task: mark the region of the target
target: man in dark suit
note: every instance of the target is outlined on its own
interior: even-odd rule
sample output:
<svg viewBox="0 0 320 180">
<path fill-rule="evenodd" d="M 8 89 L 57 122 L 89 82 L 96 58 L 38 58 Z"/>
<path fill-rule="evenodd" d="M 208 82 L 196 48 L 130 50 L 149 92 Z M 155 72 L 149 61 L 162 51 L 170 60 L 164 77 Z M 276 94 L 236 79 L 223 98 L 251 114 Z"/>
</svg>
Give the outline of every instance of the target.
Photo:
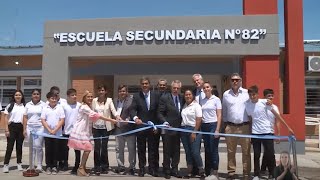
<svg viewBox="0 0 320 180">
<path fill-rule="evenodd" d="M 126 174 L 125 170 L 124 161 L 124 156 L 125 142 L 127 142 L 128 154 L 129 169 L 129 173 L 130 175 L 134 175 L 135 171 L 136 159 L 136 137 L 135 133 L 130 135 L 122 136 L 117 136 L 116 139 L 116 157 L 118 165 L 118 168 L 116 169 L 116 173 L 124 172 L 124 174 Z M 130 117 L 130 108 L 132 103 L 132 99 L 128 94 L 128 90 L 126 85 L 119 85 L 118 88 L 118 98 L 114 100 L 114 104 L 117 112 L 116 114 L 121 117 L 122 121 L 129 121 Z M 123 122 L 117 124 L 115 130 L 115 134 L 120 134 L 125 133 L 134 129 L 134 125 L 129 123 Z"/>
<path fill-rule="evenodd" d="M 159 124 L 157 117 L 157 112 L 159 101 L 159 94 L 154 92 L 150 92 L 150 81 L 148 77 L 144 77 L 140 79 L 141 91 L 133 96 L 133 99 L 131 109 L 131 115 L 132 119 L 136 122 L 138 128 L 143 127 L 142 123 L 146 123 L 151 120 L 154 124 Z M 148 129 L 148 130 L 137 133 L 137 142 L 138 152 L 139 166 L 140 170 L 139 172 L 139 176 L 143 177 L 145 173 L 146 159 L 146 143 L 148 143 L 148 154 L 149 170 L 149 174 L 156 177 L 158 176 L 159 162 L 159 145 L 157 139 L 159 139 L 157 130 L 153 129 Z"/>
<path fill-rule="evenodd" d="M 182 120 L 181 115 L 181 111 L 183 104 L 183 98 L 179 93 L 181 89 L 181 82 L 178 80 L 174 80 L 171 84 L 171 93 L 167 93 L 160 98 L 159 106 L 158 111 L 158 115 L 160 123 L 168 126 L 177 128 L 181 126 L 181 122 Z M 163 137 L 163 169 L 166 179 L 170 179 L 171 175 L 179 178 L 178 171 L 178 166 L 180 159 L 180 137 L 179 132 L 167 130 L 165 130 Z M 171 163 L 171 168 L 169 167 Z"/>
<path fill-rule="evenodd" d="M 160 97 L 165 94 L 168 93 L 167 88 L 167 80 L 165 79 L 160 79 L 158 80 L 157 89 Z"/>
</svg>

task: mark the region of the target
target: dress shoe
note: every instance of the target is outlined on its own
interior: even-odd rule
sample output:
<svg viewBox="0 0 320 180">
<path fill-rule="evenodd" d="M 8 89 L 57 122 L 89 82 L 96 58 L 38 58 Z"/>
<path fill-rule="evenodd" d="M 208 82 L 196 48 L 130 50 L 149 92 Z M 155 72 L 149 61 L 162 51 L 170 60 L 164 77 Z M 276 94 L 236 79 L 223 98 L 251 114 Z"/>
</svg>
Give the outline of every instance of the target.
<svg viewBox="0 0 320 180">
<path fill-rule="evenodd" d="M 129 174 L 133 176 L 135 175 L 135 170 L 133 169 L 129 169 Z"/>
<path fill-rule="evenodd" d="M 145 173 L 145 170 L 144 169 L 140 169 L 139 171 L 139 175 L 138 173 L 139 177 L 144 177 Z"/>
<path fill-rule="evenodd" d="M 115 170 L 116 173 L 119 174 L 122 172 L 125 172 L 125 169 L 121 167 L 117 167 Z"/>
<path fill-rule="evenodd" d="M 101 167 L 101 173 L 106 174 L 108 174 L 109 170 L 109 166 L 103 166 L 105 167 Z"/>
<path fill-rule="evenodd" d="M 166 174 L 164 175 L 165 179 L 170 179 L 172 177 L 168 174 Z"/>
<path fill-rule="evenodd" d="M 182 176 L 177 172 L 173 172 L 169 175 L 176 177 L 177 178 L 182 178 Z"/>
<path fill-rule="evenodd" d="M 157 170 L 154 170 L 152 174 L 150 174 L 154 177 L 159 177 L 159 174 Z"/>
</svg>

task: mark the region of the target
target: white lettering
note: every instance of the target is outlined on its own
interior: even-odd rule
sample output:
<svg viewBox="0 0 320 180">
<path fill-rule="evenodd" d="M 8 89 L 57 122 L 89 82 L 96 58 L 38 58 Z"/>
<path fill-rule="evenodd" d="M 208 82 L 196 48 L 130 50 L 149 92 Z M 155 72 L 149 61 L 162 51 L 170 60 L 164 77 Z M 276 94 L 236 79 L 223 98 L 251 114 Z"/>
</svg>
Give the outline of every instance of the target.
<svg viewBox="0 0 320 180">
<path fill-rule="evenodd" d="M 166 30 L 165 33 L 166 31 L 165 35 L 166 33 L 165 38 L 165 40 L 175 40 L 175 31 L 173 30 L 169 31 L 171 30 Z"/>
<path fill-rule="evenodd" d="M 101 42 L 105 41 L 104 36 L 105 38 L 108 34 L 108 32 L 96 32 L 96 40 L 97 42 Z"/>
<path fill-rule="evenodd" d="M 155 39 L 159 41 L 164 39 L 164 31 L 162 30 L 160 30 L 160 34 L 159 36 L 159 32 L 157 29 L 155 32 Z"/>
<path fill-rule="evenodd" d="M 84 42 L 85 40 L 85 33 L 83 32 L 79 32 L 76 37 L 77 41 L 80 42 Z"/>
<path fill-rule="evenodd" d="M 205 36 L 205 31 L 203 30 L 196 30 L 196 38 L 197 40 L 202 39 L 206 39 Z"/>
<path fill-rule="evenodd" d="M 211 39 L 221 39 L 221 37 L 219 31 L 215 29 L 212 34 Z"/>
<path fill-rule="evenodd" d="M 181 40 L 185 39 L 186 34 L 184 30 L 177 30 L 176 33 L 176 40 Z"/>
<path fill-rule="evenodd" d="M 104 35 L 104 41 L 109 42 L 113 41 L 111 40 L 113 39 L 109 37 L 109 32 L 105 32 Z"/>
<path fill-rule="evenodd" d="M 86 32 L 86 40 L 89 42 L 94 42 L 95 38 L 95 33 L 93 32 Z"/>
<path fill-rule="evenodd" d="M 129 41 L 133 41 L 134 39 L 134 31 L 127 31 L 126 36 L 126 40 Z"/>
<path fill-rule="evenodd" d="M 234 29 L 228 30 L 230 29 L 225 29 L 225 39 L 233 39 L 234 41 L 235 37 L 235 30 Z"/>
<path fill-rule="evenodd" d="M 120 32 L 118 31 L 116 31 L 114 37 L 113 36 L 113 41 L 122 41 L 122 37 Z"/>
<path fill-rule="evenodd" d="M 64 43 L 68 42 L 68 33 L 60 33 L 60 43 Z"/>
<path fill-rule="evenodd" d="M 148 32 L 147 30 L 144 34 L 144 39 L 149 41 L 152 40 L 153 40 L 153 31 L 148 30 Z"/>
<path fill-rule="evenodd" d="M 76 33 L 69 33 L 68 36 L 68 42 L 75 42 L 76 40 Z"/>
<path fill-rule="evenodd" d="M 135 38 L 135 40 L 140 41 L 144 40 L 143 39 L 143 33 L 145 32 L 141 31 L 136 31 Z"/>
<path fill-rule="evenodd" d="M 185 39 L 188 40 L 190 39 L 193 40 L 195 39 L 195 36 L 193 30 L 188 30 L 187 34 Z"/>
</svg>

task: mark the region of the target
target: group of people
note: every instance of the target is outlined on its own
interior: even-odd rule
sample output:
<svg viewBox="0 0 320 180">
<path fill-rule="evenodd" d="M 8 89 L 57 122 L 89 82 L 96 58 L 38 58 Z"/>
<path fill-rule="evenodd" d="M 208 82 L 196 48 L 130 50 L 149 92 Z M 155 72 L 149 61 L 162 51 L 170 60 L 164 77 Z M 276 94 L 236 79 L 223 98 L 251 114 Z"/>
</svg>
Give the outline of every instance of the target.
<svg viewBox="0 0 320 180">
<path fill-rule="evenodd" d="M 148 161 L 148 173 L 155 177 L 159 177 L 159 147 L 160 137 L 162 137 L 163 147 L 163 173 L 165 178 L 169 179 L 173 176 L 181 178 L 189 178 L 199 175 L 201 179 L 211 175 L 219 179 L 219 135 L 221 129 L 225 128 L 225 134 L 250 134 L 261 136 L 280 134 L 280 123 L 284 124 L 293 135 L 292 130 L 280 115 L 277 106 L 272 103 L 274 93 L 271 88 L 264 90 L 264 99 L 259 99 L 257 86 L 252 86 L 247 89 L 242 88 L 242 78 L 236 73 L 231 75 L 231 88 L 223 93 L 222 103 L 210 81 L 205 81 L 200 74 L 193 74 L 192 79 L 196 88 L 185 90 L 182 96 L 181 91 L 182 83 L 178 79 L 171 82 L 170 91 L 167 90 L 167 81 L 163 79 L 158 80 L 158 91 L 151 91 L 150 79 L 146 77 L 140 78 L 141 91 L 130 97 L 127 85 L 118 85 L 118 97 L 114 99 L 107 97 L 107 88 L 103 85 L 98 86 L 97 98 L 93 98 L 93 92 L 85 91 L 81 103 L 77 102 L 77 93 L 75 89 L 67 89 L 67 99 L 60 98 L 60 89 L 54 85 L 47 94 L 47 102 L 40 101 L 40 90 L 32 90 L 32 100 L 26 104 L 22 91 L 18 90 L 13 94 L 12 102 L 5 109 L 5 131 L 7 138 L 7 146 L 3 170 L 5 174 L 9 172 L 9 163 L 15 141 L 16 143 L 18 170 L 23 170 L 21 165 L 22 153 L 22 145 L 25 138 L 33 138 L 34 145 L 33 154 L 33 162 L 38 164 L 36 170 L 42 171 L 43 142 L 45 146 L 46 174 L 57 174 L 59 170 L 68 170 L 69 147 L 75 150 L 75 164 L 71 172 L 80 176 L 89 176 L 86 170 L 86 163 L 90 152 L 94 149 L 94 166 L 90 173 L 97 175 L 108 172 L 109 168 L 108 147 L 108 136 L 112 134 L 121 136 L 116 136 L 116 153 L 117 167 L 114 172 L 134 175 L 136 171 L 136 149 L 138 153 L 139 167 L 138 176 L 143 177 L 146 172 L 146 166 Z M 254 150 L 254 179 L 258 179 L 261 175 L 260 163 L 261 143 L 264 147 L 263 166 L 268 168 L 270 178 L 284 179 L 289 178 L 296 179 L 293 168 L 285 161 L 286 153 L 281 156 L 281 165 L 276 168 L 274 146 L 273 139 L 247 138 L 230 136 L 226 136 L 228 160 L 228 179 L 235 179 L 236 161 L 235 157 L 237 145 L 241 144 L 242 154 L 244 179 L 250 179 L 251 165 L 251 143 Z M 182 142 L 186 155 L 187 173 L 184 177 L 180 175 L 178 166 L 180 161 L 180 142 Z M 162 128 L 151 128 L 134 133 L 129 133 L 147 125 L 162 125 Z M 125 169 L 124 152 L 126 142 L 127 144 L 129 168 Z M 204 143 L 205 159 L 203 163 L 200 151 L 202 139 Z M 197 133 L 197 131 L 208 132 L 213 135 Z M 32 131 L 37 136 L 30 136 Z M 148 149 L 148 157 L 146 157 L 146 149 Z M 277 132 L 273 130 L 275 124 Z M 91 142 L 93 136 L 94 146 Z M 64 138 L 54 138 L 59 136 Z"/>
</svg>

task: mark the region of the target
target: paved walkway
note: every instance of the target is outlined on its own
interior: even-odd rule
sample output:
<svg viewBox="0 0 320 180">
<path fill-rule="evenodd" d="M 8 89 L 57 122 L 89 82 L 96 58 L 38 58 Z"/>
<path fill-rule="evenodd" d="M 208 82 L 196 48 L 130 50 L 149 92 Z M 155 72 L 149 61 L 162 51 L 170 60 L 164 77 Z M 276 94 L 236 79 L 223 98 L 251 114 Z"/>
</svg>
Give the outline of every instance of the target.
<svg viewBox="0 0 320 180">
<path fill-rule="evenodd" d="M 320 180 L 320 149 L 316 148 L 306 148 L 306 155 L 297 155 L 298 161 L 299 171 L 299 175 L 300 179 L 311 180 Z M 0 179 L 13 180 L 22 178 L 24 179 L 26 178 L 22 176 L 22 172 L 19 172 L 16 168 L 16 160 L 15 151 L 13 152 L 12 157 L 10 164 L 10 172 L 6 174 L 2 173 L 3 159 L 5 153 L 6 145 L 6 141 L 2 134 L 0 134 Z M 219 173 L 220 171 L 221 180 L 224 180 L 227 174 L 227 159 L 226 146 L 223 140 L 220 144 L 220 166 Z M 33 178 L 35 179 L 40 179 L 46 178 L 46 180 L 67 179 L 69 180 L 79 178 L 79 177 L 70 174 L 70 170 L 66 172 L 59 172 L 58 175 L 47 175 L 43 173 L 38 177 Z M 87 178 L 92 179 L 103 179 L 106 177 L 109 179 L 141 179 L 141 177 L 135 176 L 119 175 L 111 171 L 107 174 L 102 174 L 100 177 L 96 176 L 91 176 Z M 111 168 L 114 168 L 116 165 L 115 152 L 115 142 L 112 138 L 109 143 L 109 160 Z M 186 163 L 184 151 L 181 145 L 181 158 L 180 162 L 179 167 L 182 173 L 186 172 L 185 171 Z M 29 148 L 24 146 L 23 151 L 23 164 L 26 169 L 28 166 Z M 241 174 L 242 170 L 241 159 L 241 154 L 237 152 L 237 174 Z M 74 160 L 74 155 L 73 150 L 70 150 L 69 164 L 73 166 Z M 88 168 L 93 167 L 93 153 L 91 153 L 88 162 Z M 157 178 L 147 175 L 142 179 L 164 179 L 162 176 Z M 160 166 L 162 163 L 162 147 L 160 144 Z M 279 159 L 279 155 L 277 153 L 276 158 Z M 202 158 L 204 155 L 202 147 Z"/>
</svg>

